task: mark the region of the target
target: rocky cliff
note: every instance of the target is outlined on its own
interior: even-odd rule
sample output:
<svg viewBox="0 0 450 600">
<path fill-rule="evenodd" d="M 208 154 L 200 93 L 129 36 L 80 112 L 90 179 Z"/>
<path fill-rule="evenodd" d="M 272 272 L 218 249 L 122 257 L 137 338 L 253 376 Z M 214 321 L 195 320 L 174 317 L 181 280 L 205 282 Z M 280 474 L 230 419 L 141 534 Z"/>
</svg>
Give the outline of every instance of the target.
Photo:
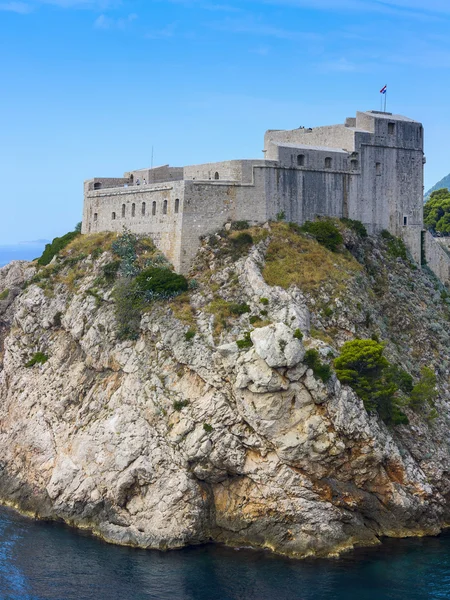
<svg viewBox="0 0 450 600">
<path fill-rule="evenodd" d="M 345 230 L 345 249 L 335 254 L 283 224 L 267 224 L 246 236 L 226 231 L 205 240 L 193 270 L 191 290 L 173 299 L 151 301 L 141 315 L 137 339 L 120 341 L 110 265 L 115 261 L 106 236 L 82 236 L 47 267 L 17 261 L 0 270 L 0 500 L 39 517 L 61 520 L 92 531 L 111 542 L 164 549 L 212 541 L 267 548 L 294 556 L 335 554 L 354 545 L 378 543 L 381 537 L 436 534 L 450 522 L 449 428 L 450 404 L 448 381 L 450 311 L 446 294 L 428 272 L 395 252 L 391 240 L 358 237 L 353 231 Z M 369 413 L 355 393 L 332 376 L 325 384 L 304 362 L 306 349 L 317 348 L 323 362 L 331 364 L 345 340 L 372 337 L 385 341 L 387 357 L 418 379 L 421 366 L 430 366 L 437 374 L 439 393 L 432 419 L 428 411 L 405 408 L 409 424 L 387 426 L 376 413 Z"/>
</svg>

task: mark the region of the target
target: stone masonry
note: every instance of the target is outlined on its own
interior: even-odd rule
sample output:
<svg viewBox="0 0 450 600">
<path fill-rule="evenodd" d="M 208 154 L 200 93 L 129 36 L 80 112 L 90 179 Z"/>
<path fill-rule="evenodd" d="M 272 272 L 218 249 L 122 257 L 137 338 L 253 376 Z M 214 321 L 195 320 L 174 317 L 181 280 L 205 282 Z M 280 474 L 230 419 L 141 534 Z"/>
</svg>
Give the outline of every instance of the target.
<svg viewBox="0 0 450 600">
<path fill-rule="evenodd" d="M 421 123 L 402 116 L 373 111 L 359 112 L 343 124 L 310 129 L 270 130 L 265 133 L 264 160 L 236 160 L 183 167 L 161 167 L 126 172 L 123 178 L 95 178 L 85 182 L 83 233 L 129 229 L 133 232 L 148 235 L 173 264 L 177 272 L 187 272 L 198 248 L 200 236 L 212 233 L 230 221 L 245 220 L 252 224 L 262 223 L 283 214 L 285 219 L 301 224 L 318 216 L 345 217 L 361 221 L 371 234 L 385 228 L 395 235 L 403 238 L 415 260 L 420 263 L 423 225 L 423 128 Z M 428 253 L 433 243 L 428 240 L 424 248 Z M 443 271 L 441 255 L 438 269 L 440 277 Z M 433 270 L 433 256 L 429 265 Z"/>
</svg>

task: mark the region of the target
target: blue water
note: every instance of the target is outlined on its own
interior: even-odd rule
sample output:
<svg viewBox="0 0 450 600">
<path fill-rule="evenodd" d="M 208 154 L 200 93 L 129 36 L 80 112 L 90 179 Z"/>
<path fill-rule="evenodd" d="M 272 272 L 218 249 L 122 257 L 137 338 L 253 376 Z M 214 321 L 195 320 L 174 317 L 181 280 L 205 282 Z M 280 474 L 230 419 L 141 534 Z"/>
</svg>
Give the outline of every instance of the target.
<svg viewBox="0 0 450 600">
<path fill-rule="evenodd" d="M 45 239 L 41 242 L 25 243 L 14 245 L 0 245 L 0 268 L 5 265 L 14 260 L 26 260 L 30 261 L 40 256 L 41 255 L 45 245 Z"/>
<path fill-rule="evenodd" d="M 295 561 L 260 551 L 236 550 L 212 545 L 164 553 L 117 547 L 57 524 L 31 521 L 6 508 L 0 508 L 0 600 L 279 600 L 417 600 L 450 598 L 450 533 L 434 538 L 403 540 L 387 540 L 381 547 L 355 550 L 339 559 Z"/>
</svg>

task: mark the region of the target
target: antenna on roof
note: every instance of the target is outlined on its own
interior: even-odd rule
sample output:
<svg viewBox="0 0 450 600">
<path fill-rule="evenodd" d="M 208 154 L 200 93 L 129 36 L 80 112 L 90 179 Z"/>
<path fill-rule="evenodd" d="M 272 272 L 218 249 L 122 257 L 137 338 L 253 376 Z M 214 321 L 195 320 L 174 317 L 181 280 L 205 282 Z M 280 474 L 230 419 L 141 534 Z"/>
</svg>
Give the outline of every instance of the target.
<svg viewBox="0 0 450 600">
<path fill-rule="evenodd" d="M 152 144 L 151 162 L 151 167 L 153 170 L 153 164 L 154 148 Z"/>
</svg>

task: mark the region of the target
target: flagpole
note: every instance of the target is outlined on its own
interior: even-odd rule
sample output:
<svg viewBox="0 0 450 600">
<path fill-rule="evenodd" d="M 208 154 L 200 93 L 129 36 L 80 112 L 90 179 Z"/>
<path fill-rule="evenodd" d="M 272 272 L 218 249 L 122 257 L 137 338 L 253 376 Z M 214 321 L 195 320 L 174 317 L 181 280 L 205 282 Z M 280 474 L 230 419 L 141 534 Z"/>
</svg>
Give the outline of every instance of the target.
<svg viewBox="0 0 450 600">
<path fill-rule="evenodd" d="M 386 113 L 387 96 L 387 87 L 386 85 L 386 90 L 384 96 L 384 112 Z"/>
</svg>

